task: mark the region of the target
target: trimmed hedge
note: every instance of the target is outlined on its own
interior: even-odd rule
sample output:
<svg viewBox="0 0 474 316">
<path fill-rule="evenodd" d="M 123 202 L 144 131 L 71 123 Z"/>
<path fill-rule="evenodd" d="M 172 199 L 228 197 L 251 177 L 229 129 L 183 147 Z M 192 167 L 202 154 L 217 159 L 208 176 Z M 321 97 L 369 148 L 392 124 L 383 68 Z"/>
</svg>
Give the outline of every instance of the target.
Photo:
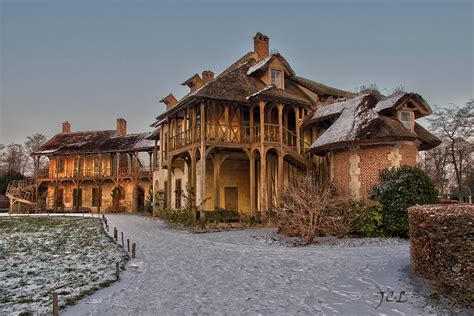
<svg viewBox="0 0 474 316">
<path fill-rule="evenodd" d="M 447 295 L 468 306 L 474 307 L 474 205 L 465 204 L 449 205 L 438 205 L 413 206 L 409 208 L 410 247 L 412 266 L 415 273 L 432 281 L 442 289 Z"/>
</svg>

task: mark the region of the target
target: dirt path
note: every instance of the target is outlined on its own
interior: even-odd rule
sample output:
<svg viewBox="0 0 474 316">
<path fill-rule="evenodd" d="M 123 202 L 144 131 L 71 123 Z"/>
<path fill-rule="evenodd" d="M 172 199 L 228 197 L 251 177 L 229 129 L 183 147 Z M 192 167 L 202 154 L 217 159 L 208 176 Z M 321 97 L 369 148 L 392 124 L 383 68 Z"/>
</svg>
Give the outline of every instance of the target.
<svg viewBox="0 0 474 316">
<path fill-rule="evenodd" d="M 437 310 L 426 306 L 424 297 L 418 294 L 417 287 L 409 276 L 409 243 L 392 243 L 348 248 L 338 247 L 327 247 L 291 248 L 280 246 L 269 246 L 248 237 L 268 233 L 269 229 L 259 229 L 208 234 L 194 234 L 169 229 L 157 219 L 132 215 L 108 215 L 110 228 L 116 227 L 138 243 L 138 258 L 132 261 L 141 265 L 137 272 L 131 269 L 123 274 L 123 280 L 87 298 L 67 310 L 65 314 L 124 315 L 231 314 L 302 314 L 378 315 L 382 314 L 397 315 L 429 314 Z M 377 309 L 380 299 L 380 291 L 392 291 L 398 296 L 401 291 L 406 292 L 401 300 L 406 302 L 384 302 Z"/>
</svg>

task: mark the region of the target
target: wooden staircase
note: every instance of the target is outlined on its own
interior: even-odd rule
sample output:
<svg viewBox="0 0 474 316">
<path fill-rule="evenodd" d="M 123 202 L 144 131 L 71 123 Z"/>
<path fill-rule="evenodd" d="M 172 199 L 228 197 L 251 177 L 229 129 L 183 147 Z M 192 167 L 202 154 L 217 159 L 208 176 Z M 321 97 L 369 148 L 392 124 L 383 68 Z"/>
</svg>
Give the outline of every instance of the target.
<svg viewBox="0 0 474 316">
<path fill-rule="evenodd" d="M 27 179 L 25 180 L 14 180 L 9 183 L 6 191 L 6 195 L 10 200 L 10 204 L 9 213 L 19 213 L 28 212 L 39 209 L 37 201 L 35 197 L 36 188 L 35 179 Z"/>
</svg>

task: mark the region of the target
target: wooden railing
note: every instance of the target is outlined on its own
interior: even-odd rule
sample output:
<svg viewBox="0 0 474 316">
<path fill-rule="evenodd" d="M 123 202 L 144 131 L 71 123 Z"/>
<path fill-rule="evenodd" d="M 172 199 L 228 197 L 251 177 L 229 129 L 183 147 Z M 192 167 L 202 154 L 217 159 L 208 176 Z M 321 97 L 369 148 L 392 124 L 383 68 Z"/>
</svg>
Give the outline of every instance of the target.
<svg viewBox="0 0 474 316">
<path fill-rule="evenodd" d="M 261 126 L 258 124 L 253 127 L 253 133 L 251 128 L 247 126 L 230 126 L 223 124 L 215 124 L 209 123 L 204 126 L 205 130 L 204 133 L 206 141 L 241 144 L 246 144 L 257 143 L 261 141 Z M 173 151 L 187 146 L 193 143 L 192 135 L 192 129 L 188 129 L 188 130 L 181 132 L 174 136 L 170 137 L 169 150 Z M 295 132 L 291 131 L 284 127 L 283 128 L 283 143 L 297 152 L 298 142 L 300 143 L 301 153 L 305 149 L 309 148 L 310 144 L 306 143 L 302 138 L 298 138 Z M 273 124 L 265 123 L 263 128 L 264 136 L 264 142 L 280 142 L 280 129 L 278 124 Z M 195 143 L 201 141 L 201 129 L 199 125 L 194 131 L 194 135 Z"/>
<path fill-rule="evenodd" d="M 38 173 L 38 179 L 66 178 L 99 178 L 103 177 L 126 176 L 128 175 L 133 176 L 148 175 L 152 172 L 149 166 L 132 166 L 131 168 L 127 167 L 117 168 L 103 168 L 99 169 L 95 168 L 87 168 L 71 170 L 64 170 L 60 172 L 55 170 L 51 170 Z"/>
</svg>

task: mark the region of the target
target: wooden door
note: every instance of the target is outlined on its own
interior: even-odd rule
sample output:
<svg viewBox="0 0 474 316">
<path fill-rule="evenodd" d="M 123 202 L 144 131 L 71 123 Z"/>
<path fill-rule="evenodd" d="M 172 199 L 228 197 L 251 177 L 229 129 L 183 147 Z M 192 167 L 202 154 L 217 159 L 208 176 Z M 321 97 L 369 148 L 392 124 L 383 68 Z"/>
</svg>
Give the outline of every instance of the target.
<svg viewBox="0 0 474 316">
<path fill-rule="evenodd" d="M 227 210 L 238 211 L 238 191 L 237 187 L 225 187 L 225 209 Z"/>
</svg>

